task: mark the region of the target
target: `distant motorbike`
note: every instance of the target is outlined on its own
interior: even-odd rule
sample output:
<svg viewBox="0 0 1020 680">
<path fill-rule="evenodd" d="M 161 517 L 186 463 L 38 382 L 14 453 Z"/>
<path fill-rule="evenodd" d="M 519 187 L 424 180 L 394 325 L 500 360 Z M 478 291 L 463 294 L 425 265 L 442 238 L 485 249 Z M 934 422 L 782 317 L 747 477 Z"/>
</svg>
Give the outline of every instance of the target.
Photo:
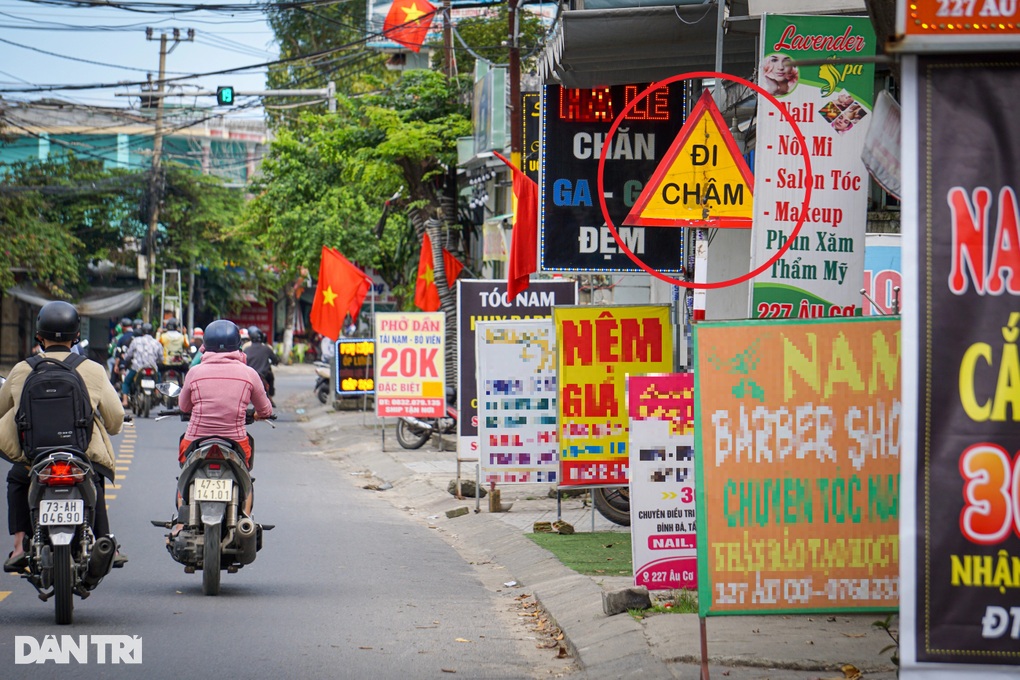
<svg viewBox="0 0 1020 680">
<path fill-rule="evenodd" d="M 274 525 L 258 524 L 241 512 L 252 491 L 252 479 L 244 460 L 244 454 L 232 439 L 212 436 L 195 440 L 187 451 L 185 463 L 178 478 L 177 493 L 182 502 L 176 514 L 169 522 L 152 520 L 154 526 L 171 529 L 178 523 L 184 526 L 177 535 L 168 534 L 168 551 L 174 560 L 184 565 L 186 573 L 194 573 L 197 569 L 202 571 L 204 595 L 219 595 L 221 570 L 232 573 L 255 560 L 257 552 L 262 548 L 262 532 L 272 529 Z M 156 387 L 161 396 L 175 406 L 181 388 L 171 383 L 161 383 Z M 174 408 L 158 412 L 156 420 L 175 415 L 186 421 L 190 415 Z M 249 411 L 247 424 L 254 422 L 254 413 Z"/>
<path fill-rule="evenodd" d="M 161 382 L 168 382 L 182 387 L 187 369 L 189 367 L 191 358 L 182 352 L 169 357 L 162 367 L 161 376 Z"/>
<path fill-rule="evenodd" d="M 129 395 L 129 404 L 134 414 L 148 419 L 152 407 L 157 397 L 155 390 L 159 373 L 158 369 L 154 366 L 145 366 L 136 373 Z"/>
<path fill-rule="evenodd" d="M 398 442 L 403 448 L 411 450 L 421 448 L 434 434 L 443 435 L 454 434 L 457 429 L 456 390 L 452 387 L 447 387 L 446 394 L 445 417 L 421 419 L 404 415 L 397 420 L 396 435 Z"/>
<path fill-rule="evenodd" d="M 326 362 L 316 361 L 314 362 L 316 377 L 316 381 L 314 391 L 321 404 L 328 404 L 330 393 L 330 365 Z"/>
</svg>

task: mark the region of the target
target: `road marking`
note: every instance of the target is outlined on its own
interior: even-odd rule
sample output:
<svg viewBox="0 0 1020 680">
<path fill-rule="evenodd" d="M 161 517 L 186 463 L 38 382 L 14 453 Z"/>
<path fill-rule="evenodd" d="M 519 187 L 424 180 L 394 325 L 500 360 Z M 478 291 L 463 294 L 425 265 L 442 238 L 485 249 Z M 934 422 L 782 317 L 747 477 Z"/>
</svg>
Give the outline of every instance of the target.
<svg viewBox="0 0 1020 680">
<path fill-rule="evenodd" d="M 113 500 L 117 498 L 117 495 L 115 494 L 106 494 L 106 496 L 105 496 L 108 501 L 111 500 Z"/>
<path fill-rule="evenodd" d="M 0 591 L 0 601 L 3 601 L 7 596 L 11 594 L 12 591 Z"/>
</svg>

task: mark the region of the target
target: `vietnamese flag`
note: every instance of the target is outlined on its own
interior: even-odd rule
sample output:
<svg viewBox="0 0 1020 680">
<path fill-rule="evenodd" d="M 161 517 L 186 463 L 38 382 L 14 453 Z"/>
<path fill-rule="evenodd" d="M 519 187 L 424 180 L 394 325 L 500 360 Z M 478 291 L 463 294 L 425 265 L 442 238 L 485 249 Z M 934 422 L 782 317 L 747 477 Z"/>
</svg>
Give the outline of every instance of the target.
<svg viewBox="0 0 1020 680">
<path fill-rule="evenodd" d="M 383 31 L 384 36 L 400 44 L 414 52 L 419 52 L 426 38 L 437 8 L 425 0 L 394 0 L 384 22 Z"/>
<path fill-rule="evenodd" d="M 345 317 L 349 314 L 353 320 L 357 319 L 362 304 L 372 285 L 371 279 L 335 249 L 323 246 L 321 256 L 316 292 L 310 316 L 311 327 L 317 332 L 333 340 L 337 340 L 341 336 Z"/>
<path fill-rule="evenodd" d="M 426 232 L 424 235 L 415 288 L 415 304 L 424 311 L 438 311 L 441 307 L 438 288 L 435 283 L 434 264 L 431 241 L 429 236 Z M 463 265 L 447 250 L 443 248 L 442 252 L 448 287 L 452 288 L 458 276 L 463 269 Z"/>
<path fill-rule="evenodd" d="M 497 152 L 492 153 L 513 170 L 513 211 L 514 217 L 508 266 L 507 294 L 511 301 L 529 286 L 530 274 L 537 271 L 537 232 L 539 191 L 537 183 Z"/>
</svg>

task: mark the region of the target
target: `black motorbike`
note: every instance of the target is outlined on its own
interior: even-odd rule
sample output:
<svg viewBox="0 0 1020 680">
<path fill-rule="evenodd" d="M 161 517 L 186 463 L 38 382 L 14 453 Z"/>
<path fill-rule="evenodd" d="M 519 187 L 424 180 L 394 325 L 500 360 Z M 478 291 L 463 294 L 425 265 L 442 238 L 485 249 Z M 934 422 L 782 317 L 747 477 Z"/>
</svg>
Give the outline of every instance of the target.
<svg viewBox="0 0 1020 680">
<path fill-rule="evenodd" d="M 73 594 L 85 599 L 111 570 L 117 547 L 114 539 L 109 536 L 95 537 L 90 526 L 96 503 L 96 490 L 91 463 L 79 452 L 54 450 L 37 458 L 30 471 L 29 503 L 32 510 L 33 533 L 28 546 L 29 564 L 27 573 L 22 574 L 37 590 L 42 601 L 55 598 L 55 623 L 63 625 L 72 623 L 74 602 Z"/>
<path fill-rule="evenodd" d="M 401 416 L 398 420 L 396 428 L 396 435 L 398 442 L 403 448 L 411 450 L 420 448 L 429 441 L 432 435 L 453 435 L 457 430 L 456 390 L 452 387 L 447 387 L 446 393 L 445 416 L 438 418 L 418 418 L 410 416 Z"/>
<path fill-rule="evenodd" d="M 201 570 L 203 594 L 219 595 L 221 572 L 236 573 L 238 569 L 253 562 L 262 546 L 262 532 L 272 529 L 275 525 L 257 524 L 242 512 L 247 498 L 252 494 L 252 479 L 238 444 L 229 438 L 212 436 L 196 439 L 187 450 L 185 463 L 178 478 L 177 493 L 181 502 L 176 515 L 169 522 L 152 520 L 154 526 L 170 529 L 167 548 L 172 558 L 185 567 L 185 574 Z M 181 387 L 171 383 L 160 383 L 156 389 L 168 403 L 175 405 Z M 157 420 L 174 414 L 187 421 L 190 415 L 174 408 L 158 412 Z M 254 413 L 249 411 L 247 424 L 254 422 Z M 179 532 L 172 531 L 176 525 L 183 525 Z"/>
</svg>

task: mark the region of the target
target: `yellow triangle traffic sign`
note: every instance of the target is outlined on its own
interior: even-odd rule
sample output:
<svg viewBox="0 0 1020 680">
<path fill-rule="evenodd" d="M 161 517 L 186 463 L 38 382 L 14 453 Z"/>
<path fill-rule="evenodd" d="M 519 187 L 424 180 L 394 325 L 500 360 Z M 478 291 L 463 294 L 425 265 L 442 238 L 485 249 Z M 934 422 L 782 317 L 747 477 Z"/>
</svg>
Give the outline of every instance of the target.
<svg viewBox="0 0 1020 680">
<path fill-rule="evenodd" d="M 753 215 L 753 176 L 707 89 L 698 101 L 690 115 L 648 182 L 623 223 L 634 226 L 750 228 Z"/>
</svg>

